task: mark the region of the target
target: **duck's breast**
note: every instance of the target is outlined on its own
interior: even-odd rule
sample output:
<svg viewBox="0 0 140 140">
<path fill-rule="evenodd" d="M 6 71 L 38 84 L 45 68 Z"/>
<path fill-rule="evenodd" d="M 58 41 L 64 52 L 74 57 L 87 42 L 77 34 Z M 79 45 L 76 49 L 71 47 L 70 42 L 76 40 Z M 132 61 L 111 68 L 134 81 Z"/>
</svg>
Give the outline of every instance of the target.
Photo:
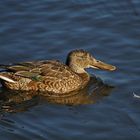
<svg viewBox="0 0 140 140">
<path fill-rule="evenodd" d="M 57 93 L 61 93 L 59 94 L 69 92 L 74 90 L 79 89 L 82 83 L 82 79 L 67 66 L 61 63 L 56 63 L 58 64 L 45 64 L 42 69 L 42 75 L 44 78 L 43 77 L 43 82 L 41 82 L 39 83 L 40 89 L 41 90 L 51 91 Z"/>
</svg>

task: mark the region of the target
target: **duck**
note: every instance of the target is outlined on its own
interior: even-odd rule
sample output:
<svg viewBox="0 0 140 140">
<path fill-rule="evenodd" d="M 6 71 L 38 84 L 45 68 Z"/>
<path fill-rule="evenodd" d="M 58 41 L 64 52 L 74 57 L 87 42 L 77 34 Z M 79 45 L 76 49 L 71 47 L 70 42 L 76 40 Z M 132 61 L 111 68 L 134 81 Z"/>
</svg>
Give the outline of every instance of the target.
<svg viewBox="0 0 140 140">
<path fill-rule="evenodd" d="M 65 64 L 61 62 L 58 60 L 45 60 L 31 61 L 18 63 L 10 65 L 0 65 L 0 67 L 2 70 L 0 73 L 0 79 L 2 86 L 10 90 L 29 91 L 49 92 L 51 93 L 60 95 L 69 93 L 73 91 L 77 91 L 82 89 L 87 85 L 90 80 L 90 75 L 86 70 L 87 68 L 100 69 L 104 70 L 113 71 L 117 68 L 116 67 L 110 64 L 108 64 L 99 60 L 95 59 L 93 55 L 86 51 L 81 49 L 77 50 L 73 50 L 67 55 L 66 62 Z"/>
</svg>

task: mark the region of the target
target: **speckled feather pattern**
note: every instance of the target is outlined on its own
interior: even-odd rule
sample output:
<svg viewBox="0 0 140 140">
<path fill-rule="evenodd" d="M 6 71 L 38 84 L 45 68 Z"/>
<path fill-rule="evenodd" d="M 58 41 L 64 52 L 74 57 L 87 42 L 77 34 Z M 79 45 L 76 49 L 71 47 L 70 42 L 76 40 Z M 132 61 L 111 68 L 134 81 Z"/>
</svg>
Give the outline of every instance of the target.
<svg viewBox="0 0 140 140">
<path fill-rule="evenodd" d="M 4 84 L 7 88 L 15 90 L 24 90 L 29 91 L 27 90 L 44 91 L 48 91 L 61 94 L 67 93 L 72 91 L 77 90 L 84 87 L 87 83 L 89 79 L 88 80 L 87 76 L 81 75 L 81 76 L 72 71 L 69 67 L 58 61 L 52 60 L 47 60 L 49 61 L 44 61 L 30 62 L 22 63 L 15 65 L 7 67 L 7 70 L 8 68 L 9 72 L 4 72 L 0 74 L 3 75 L 12 79 L 17 82 L 13 83 L 12 83 L 4 81 Z M 84 78 L 84 82 L 83 80 L 82 78 Z"/>
</svg>

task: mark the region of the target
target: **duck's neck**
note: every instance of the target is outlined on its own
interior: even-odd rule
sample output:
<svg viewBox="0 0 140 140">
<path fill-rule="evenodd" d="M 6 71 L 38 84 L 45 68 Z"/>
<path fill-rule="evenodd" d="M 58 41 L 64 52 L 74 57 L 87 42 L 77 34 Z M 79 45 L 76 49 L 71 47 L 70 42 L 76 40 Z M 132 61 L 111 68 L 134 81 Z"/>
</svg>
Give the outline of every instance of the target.
<svg viewBox="0 0 140 140">
<path fill-rule="evenodd" d="M 90 75 L 83 69 L 85 68 L 80 68 L 74 65 L 69 65 L 69 66 L 72 70 L 73 71 L 78 75 L 80 76 L 78 77 L 81 77 L 83 81 L 83 85 L 85 86 L 89 81 L 90 79 Z"/>
<path fill-rule="evenodd" d="M 73 72 L 74 72 L 78 75 L 80 76 L 78 77 L 81 77 L 83 81 L 83 85 L 85 85 L 89 82 L 90 78 L 89 74 L 86 72 L 84 68 L 80 68 L 80 67 L 76 65 L 72 59 L 72 57 L 68 56 L 66 61 L 66 65 L 70 67 Z"/>
</svg>

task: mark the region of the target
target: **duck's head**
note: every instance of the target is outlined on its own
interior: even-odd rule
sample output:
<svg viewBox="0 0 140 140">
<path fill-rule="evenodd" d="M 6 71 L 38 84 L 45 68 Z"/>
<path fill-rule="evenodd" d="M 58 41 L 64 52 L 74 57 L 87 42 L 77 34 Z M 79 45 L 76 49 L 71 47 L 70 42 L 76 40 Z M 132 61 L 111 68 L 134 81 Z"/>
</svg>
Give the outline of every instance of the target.
<svg viewBox="0 0 140 140">
<path fill-rule="evenodd" d="M 104 70 L 113 71 L 117 68 L 115 66 L 108 64 L 96 59 L 89 53 L 83 50 L 75 50 L 71 52 L 68 55 L 66 63 L 69 67 L 71 67 L 72 70 L 78 73 L 82 73 L 86 71 L 83 69 L 88 68 L 100 69 Z"/>
</svg>

